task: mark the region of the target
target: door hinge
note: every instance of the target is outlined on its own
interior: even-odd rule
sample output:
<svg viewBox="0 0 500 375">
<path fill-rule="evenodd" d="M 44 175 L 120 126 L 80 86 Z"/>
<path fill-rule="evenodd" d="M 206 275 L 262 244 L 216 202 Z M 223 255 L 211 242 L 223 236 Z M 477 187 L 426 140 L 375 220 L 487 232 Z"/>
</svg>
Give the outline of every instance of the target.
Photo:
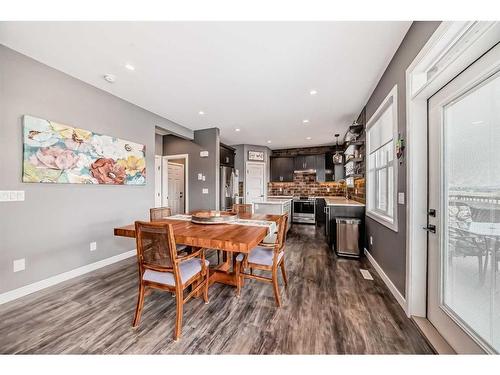
<svg viewBox="0 0 500 375">
<path fill-rule="evenodd" d="M 430 224 L 425 227 L 423 227 L 424 230 L 429 232 L 432 233 L 436 233 L 436 227 L 437 226 L 433 225 Z"/>
</svg>

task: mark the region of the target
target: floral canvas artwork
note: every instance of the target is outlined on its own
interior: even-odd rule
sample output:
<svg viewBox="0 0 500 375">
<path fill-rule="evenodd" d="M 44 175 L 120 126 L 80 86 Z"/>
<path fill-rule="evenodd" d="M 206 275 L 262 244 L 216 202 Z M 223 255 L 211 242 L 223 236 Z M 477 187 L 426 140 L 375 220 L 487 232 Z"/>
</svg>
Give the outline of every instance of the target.
<svg viewBox="0 0 500 375">
<path fill-rule="evenodd" d="M 140 144 L 109 136 L 96 133 L 43 119 L 25 115 L 23 119 L 24 128 L 23 135 L 24 154 L 23 171 L 23 182 L 60 183 L 131 185 L 145 185 L 146 174 L 145 146 Z"/>
</svg>

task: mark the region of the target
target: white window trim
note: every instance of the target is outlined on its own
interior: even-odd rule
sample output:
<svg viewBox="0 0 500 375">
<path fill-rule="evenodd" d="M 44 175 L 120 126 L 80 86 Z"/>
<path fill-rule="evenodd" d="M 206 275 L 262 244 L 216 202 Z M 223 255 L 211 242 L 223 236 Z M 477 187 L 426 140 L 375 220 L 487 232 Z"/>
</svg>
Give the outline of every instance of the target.
<svg viewBox="0 0 500 375">
<path fill-rule="evenodd" d="M 397 85 L 395 85 L 380 105 L 376 111 L 367 122 L 366 131 L 367 135 L 366 136 L 367 144 L 366 148 L 367 152 L 366 163 L 366 184 L 367 196 L 366 215 L 383 225 L 396 232 L 398 232 L 398 205 L 397 201 L 398 189 L 398 164 L 396 156 L 396 144 L 398 137 L 398 104 Z M 393 151 L 393 179 L 394 183 L 393 188 L 393 210 L 394 214 L 392 219 L 380 213 L 373 209 L 370 209 L 370 205 L 368 201 L 370 198 L 370 188 L 369 167 L 370 138 L 368 135 L 369 130 L 377 121 L 388 107 L 388 106 L 392 104 L 393 117 L 393 140 L 394 144 Z"/>
</svg>

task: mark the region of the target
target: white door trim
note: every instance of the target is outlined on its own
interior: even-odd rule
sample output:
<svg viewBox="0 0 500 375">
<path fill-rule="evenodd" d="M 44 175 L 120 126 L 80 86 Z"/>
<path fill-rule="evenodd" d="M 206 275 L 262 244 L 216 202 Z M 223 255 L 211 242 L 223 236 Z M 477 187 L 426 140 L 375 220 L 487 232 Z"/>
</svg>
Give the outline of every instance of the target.
<svg viewBox="0 0 500 375">
<path fill-rule="evenodd" d="M 462 71 L 497 43 L 500 38 L 500 22 L 482 22 L 448 21 L 441 24 L 408 68 L 406 72 L 406 134 L 407 186 L 407 224 L 406 247 L 407 251 L 406 262 L 406 284 L 407 316 L 427 317 L 427 233 L 422 229 L 427 223 L 427 100 Z"/>
<path fill-rule="evenodd" d="M 264 162 L 246 161 L 245 164 L 245 171 L 244 188 L 245 190 L 244 195 L 245 203 L 249 203 L 246 200 L 248 190 L 247 189 L 247 166 L 250 165 L 256 165 L 263 166 L 263 173 L 264 177 L 263 180 L 263 184 L 264 200 L 268 199 L 267 198 L 266 179 L 266 163 Z"/>
<path fill-rule="evenodd" d="M 177 154 L 173 155 L 169 155 L 163 156 L 162 167 L 163 174 L 162 175 L 162 202 L 163 206 L 168 206 L 168 165 L 168 161 L 172 159 L 185 159 L 184 179 L 185 181 L 185 213 L 189 213 L 189 154 Z"/>
</svg>

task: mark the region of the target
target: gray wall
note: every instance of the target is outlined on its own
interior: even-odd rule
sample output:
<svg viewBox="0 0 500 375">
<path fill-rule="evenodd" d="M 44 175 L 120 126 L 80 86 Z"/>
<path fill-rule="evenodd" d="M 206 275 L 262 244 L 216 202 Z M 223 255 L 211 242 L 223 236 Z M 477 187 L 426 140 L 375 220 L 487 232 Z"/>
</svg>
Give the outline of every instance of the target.
<svg viewBox="0 0 500 375">
<path fill-rule="evenodd" d="M 243 193 L 245 194 L 246 189 L 245 182 L 245 170 L 246 172 L 245 164 L 248 160 L 248 151 L 264 151 L 265 175 L 265 190 L 264 194 L 267 194 L 267 185 L 270 179 L 270 157 L 272 150 L 265 146 L 252 145 L 244 144 L 239 145 L 232 145 L 231 147 L 235 148 L 235 167 L 239 172 L 239 181 L 243 183 Z"/>
<path fill-rule="evenodd" d="M 155 134 L 155 155 L 163 155 L 163 136 L 159 134 Z"/>
<path fill-rule="evenodd" d="M 194 132 L 194 140 L 192 141 L 181 138 L 171 135 L 164 136 L 163 151 L 164 155 L 189 154 L 188 166 L 189 192 L 189 210 L 206 209 L 218 209 L 218 196 L 220 153 L 219 128 L 212 128 L 210 129 L 198 130 Z M 200 151 L 209 151 L 209 157 L 203 158 L 200 157 Z M 206 181 L 198 181 L 198 172 L 206 176 Z M 202 188 L 208 188 L 209 194 L 202 194 Z"/>
<path fill-rule="evenodd" d="M 441 22 L 429 22 L 425 21 L 413 23 L 372 94 L 366 105 L 366 117 L 368 121 L 396 83 L 398 87 L 398 129 L 403 138 L 406 138 L 406 94 L 405 71 Z M 366 229 L 368 249 L 372 255 L 403 296 L 405 295 L 406 273 L 406 205 L 398 205 L 398 233 L 394 232 L 385 226 L 366 216 Z M 406 162 L 398 166 L 398 191 L 406 193 Z M 373 245 L 369 245 L 369 236 L 373 236 Z"/>
<path fill-rule="evenodd" d="M 0 293 L 14 289 L 135 248 L 134 240 L 114 237 L 112 228 L 141 219 L 147 219 L 149 208 L 154 205 L 154 179 L 155 125 L 169 129 L 169 121 L 87 84 L 0 45 L 0 148 L 3 152 L 0 161 L 0 190 L 25 190 L 25 202 L 0 202 Z M 22 183 L 22 117 L 25 113 L 136 142 L 146 145 L 148 175 L 146 186 L 119 186 L 60 184 Z M 26 258 L 26 270 L 13 274 L 13 259 Z M 97 251 L 89 252 L 89 244 L 92 240 L 97 242 Z"/>
</svg>

